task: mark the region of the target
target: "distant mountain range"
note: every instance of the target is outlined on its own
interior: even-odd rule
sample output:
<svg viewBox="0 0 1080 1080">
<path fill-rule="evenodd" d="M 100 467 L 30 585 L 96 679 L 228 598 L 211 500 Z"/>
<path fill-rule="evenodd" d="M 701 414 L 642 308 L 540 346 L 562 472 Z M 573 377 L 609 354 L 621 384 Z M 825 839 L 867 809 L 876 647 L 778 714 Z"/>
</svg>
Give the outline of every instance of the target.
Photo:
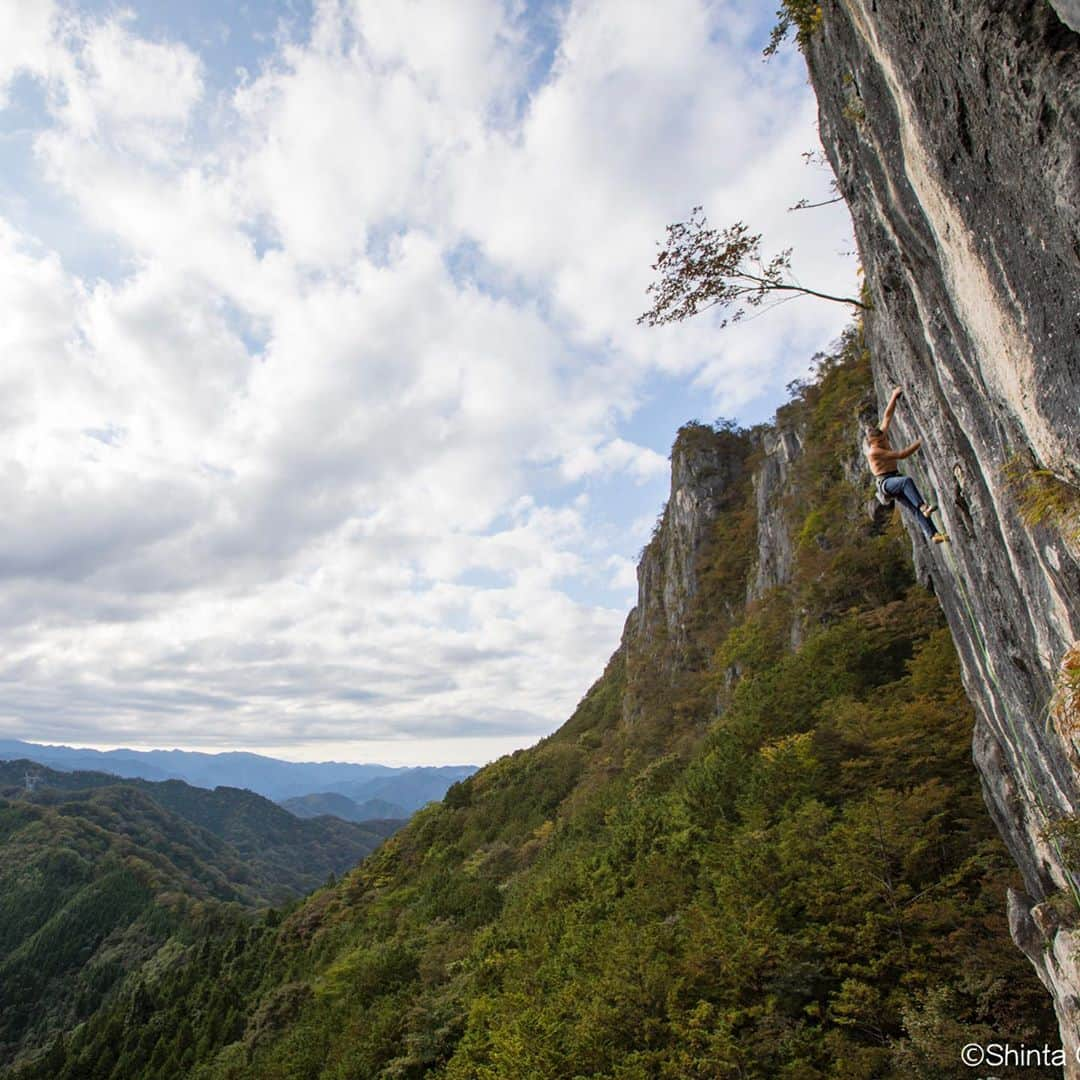
<svg viewBox="0 0 1080 1080">
<path fill-rule="evenodd" d="M 306 819 L 330 814 L 346 821 L 365 822 L 376 820 L 397 820 L 410 818 L 410 812 L 398 804 L 377 798 L 365 800 L 361 803 L 337 793 L 327 792 L 295 797 L 283 801 L 279 804 L 297 817 Z"/>
<path fill-rule="evenodd" d="M 0 759 L 28 759 L 62 771 L 88 770 L 153 781 L 180 780 L 197 787 L 212 788 L 220 786 L 249 790 L 279 803 L 311 795 L 338 794 L 361 806 L 369 800 L 382 800 L 394 814 L 360 811 L 361 817 L 349 816 L 346 820 L 365 820 L 369 818 L 406 817 L 430 801 L 441 799 L 450 785 L 475 773 L 476 766 L 404 767 L 338 762 L 291 762 L 246 752 L 207 753 L 179 750 L 142 750 L 120 749 L 108 751 L 42 744 L 19 740 L 0 740 Z"/>
<path fill-rule="evenodd" d="M 441 800 L 452 784 L 465 779 L 477 770 L 472 766 L 447 766 L 443 767 L 418 767 L 390 776 L 376 776 L 369 779 L 347 779 L 328 785 L 323 791 L 345 796 L 354 802 L 361 804 L 371 800 L 382 800 L 402 807 L 409 815 L 428 803 Z"/>
<path fill-rule="evenodd" d="M 24 760 L 0 761 L 0 801 L 54 808 L 64 815 L 94 820 L 100 826 L 132 836 L 125 808 L 141 821 L 150 820 L 142 808 L 152 800 L 154 821 L 171 821 L 163 836 L 182 836 L 184 845 L 217 867 L 215 880 L 206 887 L 210 895 L 254 905 L 286 902 L 322 884 L 327 877 L 355 865 L 403 823 L 399 821 L 372 821 L 361 824 L 327 818 L 305 822 L 268 799 L 250 791 L 222 786 L 210 791 L 179 780 L 150 781 L 90 771 L 58 771 Z M 119 819 L 91 809 L 108 804 L 118 806 Z M 173 861 L 191 876 L 192 855 Z"/>
</svg>

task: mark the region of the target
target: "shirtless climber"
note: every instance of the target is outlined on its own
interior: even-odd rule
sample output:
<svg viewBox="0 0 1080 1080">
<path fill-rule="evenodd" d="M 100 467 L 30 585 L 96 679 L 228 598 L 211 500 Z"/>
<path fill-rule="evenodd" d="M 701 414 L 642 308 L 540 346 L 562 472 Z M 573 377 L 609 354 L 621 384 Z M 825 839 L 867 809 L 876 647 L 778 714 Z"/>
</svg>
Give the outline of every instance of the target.
<svg viewBox="0 0 1080 1080">
<path fill-rule="evenodd" d="M 924 501 L 912 479 L 901 474 L 896 468 L 897 462 L 910 456 L 921 448 L 921 439 L 900 450 L 893 450 L 890 446 L 887 432 L 902 389 L 898 387 L 893 390 L 879 426 L 867 428 L 865 452 L 879 492 L 896 501 L 907 510 L 913 514 L 927 537 L 935 543 L 948 542 L 947 534 L 936 531 L 932 521 L 932 514 L 938 509 Z"/>
</svg>

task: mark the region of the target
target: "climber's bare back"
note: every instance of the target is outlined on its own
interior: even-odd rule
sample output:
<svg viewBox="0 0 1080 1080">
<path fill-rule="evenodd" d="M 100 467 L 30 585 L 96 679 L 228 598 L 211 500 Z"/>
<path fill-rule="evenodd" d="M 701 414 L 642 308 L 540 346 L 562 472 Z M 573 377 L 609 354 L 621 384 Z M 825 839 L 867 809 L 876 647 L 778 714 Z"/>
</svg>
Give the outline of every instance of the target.
<svg viewBox="0 0 1080 1080">
<path fill-rule="evenodd" d="M 866 438 L 865 453 L 874 476 L 882 476 L 895 471 L 897 462 L 908 457 L 921 447 L 921 439 L 900 450 L 894 450 L 890 445 L 887 433 L 898 399 L 902 392 L 900 388 L 895 388 L 884 412 L 880 425 L 867 431 Z"/>
<path fill-rule="evenodd" d="M 868 444 L 865 451 L 873 476 L 881 476 L 895 471 L 897 462 L 909 456 L 921 444 L 917 442 L 901 451 L 893 450 L 889 445 L 887 436 L 882 435 L 872 441 L 868 438 Z"/>
</svg>

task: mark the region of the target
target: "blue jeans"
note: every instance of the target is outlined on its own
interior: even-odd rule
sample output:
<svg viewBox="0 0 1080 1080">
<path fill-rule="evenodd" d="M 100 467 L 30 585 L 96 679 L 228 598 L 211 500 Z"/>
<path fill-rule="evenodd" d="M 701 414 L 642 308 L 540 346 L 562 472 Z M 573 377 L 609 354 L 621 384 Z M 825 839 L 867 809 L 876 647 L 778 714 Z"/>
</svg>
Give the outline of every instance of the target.
<svg viewBox="0 0 1080 1080">
<path fill-rule="evenodd" d="M 897 474 L 882 479 L 880 485 L 883 491 L 903 507 L 913 514 L 927 537 L 932 538 L 936 531 L 931 521 L 919 510 L 925 501 L 920 494 L 912 478 Z"/>
</svg>

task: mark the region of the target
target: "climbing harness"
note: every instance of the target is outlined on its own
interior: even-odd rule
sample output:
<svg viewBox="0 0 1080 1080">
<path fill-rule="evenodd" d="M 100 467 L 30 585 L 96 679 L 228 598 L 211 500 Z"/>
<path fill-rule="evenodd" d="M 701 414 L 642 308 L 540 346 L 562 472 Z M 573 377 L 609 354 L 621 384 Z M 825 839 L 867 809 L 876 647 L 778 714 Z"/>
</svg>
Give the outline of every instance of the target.
<svg viewBox="0 0 1080 1080">
<path fill-rule="evenodd" d="M 884 489 L 883 482 L 891 476 L 900 475 L 896 472 L 892 472 L 887 474 L 874 477 L 875 483 L 875 493 L 877 501 L 884 506 L 890 506 L 894 503 L 894 499 Z"/>
</svg>

